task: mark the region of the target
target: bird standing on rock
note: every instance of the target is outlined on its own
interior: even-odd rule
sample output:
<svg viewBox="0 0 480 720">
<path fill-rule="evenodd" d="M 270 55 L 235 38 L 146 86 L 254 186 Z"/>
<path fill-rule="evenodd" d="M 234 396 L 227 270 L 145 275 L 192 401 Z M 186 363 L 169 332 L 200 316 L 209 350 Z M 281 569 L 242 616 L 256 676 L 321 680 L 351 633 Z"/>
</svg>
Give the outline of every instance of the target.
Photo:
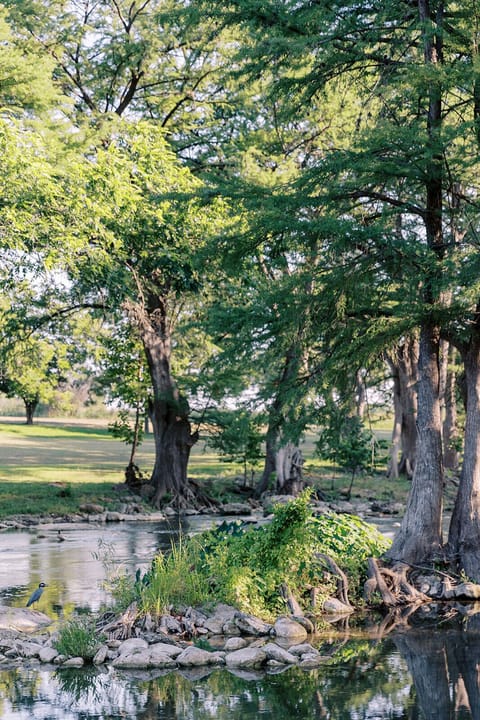
<svg viewBox="0 0 480 720">
<path fill-rule="evenodd" d="M 31 595 L 26 604 L 26 607 L 28 607 L 39 600 L 43 592 L 45 587 L 47 586 L 44 582 L 40 582 L 38 587 Z"/>
</svg>

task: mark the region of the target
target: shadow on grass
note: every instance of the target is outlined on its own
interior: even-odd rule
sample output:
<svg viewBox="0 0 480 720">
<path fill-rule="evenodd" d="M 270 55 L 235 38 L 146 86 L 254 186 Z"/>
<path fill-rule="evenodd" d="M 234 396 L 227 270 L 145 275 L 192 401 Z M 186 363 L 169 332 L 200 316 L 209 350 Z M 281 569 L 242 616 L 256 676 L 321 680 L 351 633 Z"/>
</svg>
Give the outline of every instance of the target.
<svg viewBox="0 0 480 720">
<path fill-rule="evenodd" d="M 102 428 L 83 426 L 80 427 L 66 424 L 57 424 L 51 423 L 43 425 L 39 421 L 32 426 L 16 421 L 14 422 L 4 422 L 0 423 L 0 433 L 9 433 L 27 438 L 38 437 L 47 437 L 51 438 L 60 437 L 99 439 L 102 440 L 109 439 L 113 440 L 113 437 L 106 427 Z"/>
</svg>

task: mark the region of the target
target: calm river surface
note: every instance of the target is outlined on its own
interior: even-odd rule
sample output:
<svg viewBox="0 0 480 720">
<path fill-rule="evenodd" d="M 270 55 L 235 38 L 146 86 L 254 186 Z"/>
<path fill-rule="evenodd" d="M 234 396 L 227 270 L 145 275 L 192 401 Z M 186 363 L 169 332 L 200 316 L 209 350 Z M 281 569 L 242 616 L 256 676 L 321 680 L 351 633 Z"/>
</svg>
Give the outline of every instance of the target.
<svg viewBox="0 0 480 720">
<path fill-rule="evenodd" d="M 273 673 L 201 669 L 189 672 L 122 672 L 111 669 L 53 670 L 40 666 L 0 668 L 0 720 L 114 720 L 128 718 L 135 720 L 271 719 L 372 720 L 480 720 L 480 606 L 442 606 L 440 626 L 437 622 L 433 607 L 424 606 L 409 618 L 409 627 L 394 624 L 394 618 L 351 618 L 346 625 L 326 627 L 314 640 L 327 659 L 320 669 L 305 671 L 295 668 Z M 156 549 L 168 547 L 180 528 L 174 523 L 127 523 L 119 525 L 61 526 L 62 542 L 57 541 L 58 525 L 0 534 L 0 603 L 21 606 L 40 580 L 49 584 L 37 608 L 58 619 L 78 609 L 98 610 L 109 594 L 101 587 L 106 574 L 103 560 L 114 553 L 117 570 L 131 572 L 148 565 Z M 182 532 L 195 532 L 212 522 L 209 518 L 194 518 L 184 525 Z M 385 637 L 379 629 L 382 623 L 392 631 Z"/>
</svg>

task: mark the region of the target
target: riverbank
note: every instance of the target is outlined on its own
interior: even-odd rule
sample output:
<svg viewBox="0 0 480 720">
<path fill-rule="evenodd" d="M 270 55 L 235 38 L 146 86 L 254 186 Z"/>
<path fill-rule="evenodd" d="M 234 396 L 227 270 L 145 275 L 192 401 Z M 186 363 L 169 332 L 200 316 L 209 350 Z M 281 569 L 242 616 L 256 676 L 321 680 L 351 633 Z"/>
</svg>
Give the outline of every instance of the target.
<svg viewBox="0 0 480 720">
<path fill-rule="evenodd" d="M 136 522 L 162 522 L 180 515 L 176 511 L 168 507 L 161 511 L 156 511 L 133 499 L 118 503 L 118 510 L 111 510 L 97 503 L 86 503 L 79 506 L 78 512 L 57 514 L 53 513 L 43 514 L 22 513 L 3 518 L 0 522 L 0 530 L 40 528 L 65 524 Z M 251 500 L 244 502 L 234 502 L 220 503 L 214 508 L 209 508 L 204 511 L 192 509 L 185 510 L 180 513 L 181 517 L 208 516 L 233 519 L 240 518 L 247 521 L 258 522 L 270 517 L 275 504 L 284 504 L 292 500 L 294 496 L 284 495 L 266 495 L 261 501 Z M 401 518 L 404 511 L 404 504 L 399 502 L 383 502 L 354 498 L 350 500 L 340 500 L 325 501 L 312 499 L 312 506 L 316 515 L 330 512 L 343 513 L 355 515 L 367 521 L 382 518 Z"/>
</svg>

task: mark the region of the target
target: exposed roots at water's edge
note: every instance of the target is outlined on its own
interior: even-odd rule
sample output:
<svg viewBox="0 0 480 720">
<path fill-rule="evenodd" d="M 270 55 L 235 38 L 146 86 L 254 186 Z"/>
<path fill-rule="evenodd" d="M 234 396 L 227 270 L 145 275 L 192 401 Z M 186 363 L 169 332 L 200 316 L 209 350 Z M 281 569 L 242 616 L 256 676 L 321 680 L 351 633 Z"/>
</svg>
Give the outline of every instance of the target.
<svg viewBox="0 0 480 720">
<path fill-rule="evenodd" d="M 373 604 L 374 598 L 379 596 L 384 607 L 388 609 L 409 606 L 417 606 L 423 603 L 434 601 L 447 601 L 451 600 L 472 601 L 480 600 L 480 585 L 475 583 L 461 580 L 458 576 L 454 576 L 433 566 L 427 567 L 398 562 L 394 564 L 387 564 L 375 558 L 368 558 L 368 578 L 364 587 L 364 598 L 368 604 Z"/>
</svg>

